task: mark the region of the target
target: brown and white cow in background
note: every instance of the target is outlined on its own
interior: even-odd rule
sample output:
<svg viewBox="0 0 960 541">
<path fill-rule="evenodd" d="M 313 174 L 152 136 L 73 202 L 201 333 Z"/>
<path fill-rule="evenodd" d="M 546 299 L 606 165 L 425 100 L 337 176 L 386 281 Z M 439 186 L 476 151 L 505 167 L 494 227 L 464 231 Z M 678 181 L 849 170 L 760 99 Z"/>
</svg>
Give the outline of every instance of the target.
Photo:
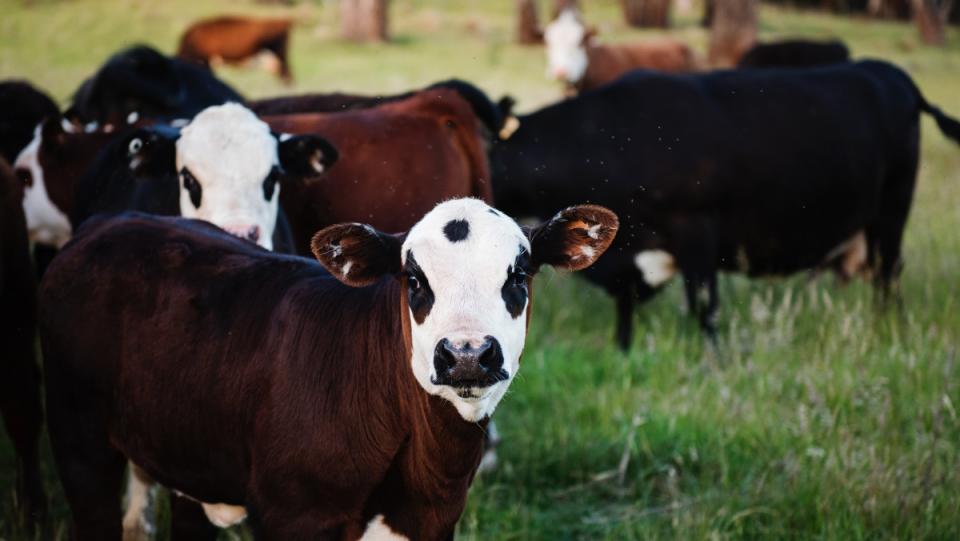
<svg viewBox="0 0 960 541">
<path fill-rule="evenodd" d="M 543 264 L 577 271 L 590 265 L 607 249 L 619 226 L 614 213 L 592 205 L 569 207 L 541 226 L 523 230 L 507 216 L 472 198 L 440 203 L 406 234 L 390 235 L 361 224 L 341 224 L 324 229 L 315 236 L 312 249 L 325 270 L 310 260 L 261 251 L 200 222 L 136 214 L 89 221 L 49 268 L 41 287 L 41 331 L 48 385 L 47 404 L 52 446 L 79 541 L 118 541 L 122 535 L 119 497 L 128 460 L 168 487 L 201 502 L 215 521 L 239 520 L 246 512 L 257 539 L 451 539 L 482 452 L 485 426 L 518 371 L 530 314 L 533 276 Z"/>
<path fill-rule="evenodd" d="M 639 42 L 604 45 L 596 42 L 595 30 L 587 28 L 578 11 L 574 9 L 565 9 L 544 30 L 548 61 L 548 75 L 565 83 L 568 93 L 587 91 L 612 81 L 631 70 L 641 68 L 667 72 L 681 72 L 692 71 L 698 68 L 699 62 L 690 48 L 682 42 L 667 38 L 650 39 Z"/>
<path fill-rule="evenodd" d="M 288 83 L 292 80 L 287 54 L 290 30 L 293 23 L 288 19 L 266 19 L 232 16 L 223 16 L 195 22 L 182 35 L 177 55 L 178 58 L 207 65 L 223 62 L 235 64 L 244 62 L 262 53 L 268 54 L 271 60 L 267 65 L 269 70 Z"/>
</svg>

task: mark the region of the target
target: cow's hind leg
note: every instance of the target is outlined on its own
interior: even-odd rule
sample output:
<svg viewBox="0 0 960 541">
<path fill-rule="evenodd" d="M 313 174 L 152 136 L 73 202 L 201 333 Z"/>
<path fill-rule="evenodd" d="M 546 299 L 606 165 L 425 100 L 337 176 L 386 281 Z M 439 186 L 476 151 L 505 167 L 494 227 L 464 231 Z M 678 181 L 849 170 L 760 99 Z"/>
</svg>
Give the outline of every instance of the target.
<svg viewBox="0 0 960 541">
<path fill-rule="evenodd" d="M 42 521 L 46 505 L 39 467 L 38 449 L 42 423 L 39 372 L 34 360 L 33 347 L 33 334 L 7 348 L 8 355 L 0 359 L 0 412 L 16 453 L 16 493 L 19 500 L 19 510 L 23 514 L 27 528 L 32 528 L 36 522 Z"/>
<path fill-rule="evenodd" d="M 629 351 L 632 343 L 634 304 L 634 294 L 631 282 L 625 279 L 621 286 L 614 291 L 616 306 L 616 341 L 621 350 L 625 352 Z"/>
<path fill-rule="evenodd" d="M 285 34 L 274 39 L 263 47 L 275 55 L 279 63 L 279 75 L 282 81 L 288 84 L 292 82 L 292 74 L 289 66 L 287 48 L 288 50 L 288 35 Z"/>
</svg>

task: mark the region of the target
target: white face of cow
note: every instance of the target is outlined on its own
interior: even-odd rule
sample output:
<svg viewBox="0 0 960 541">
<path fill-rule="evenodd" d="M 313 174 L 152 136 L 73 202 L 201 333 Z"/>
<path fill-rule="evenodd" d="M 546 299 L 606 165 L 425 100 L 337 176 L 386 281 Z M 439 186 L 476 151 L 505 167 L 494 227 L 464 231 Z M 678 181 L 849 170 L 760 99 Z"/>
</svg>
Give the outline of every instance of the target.
<svg viewBox="0 0 960 541">
<path fill-rule="evenodd" d="M 568 10 L 563 11 L 554 21 L 547 26 L 544 32 L 548 59 L 548 76 L 573 84 L 579 81 L 584 75 L 587 69 L 588 61 L 585 42 L 587 37 L 586 29 L 574 10 Z"/>
<path fill-rule="evenodd" d="M 272 238 L 278 212 L 279 176 L 278 142 L 266 124 L 241 105 L 231 103 L 205 109 L 183 128 L 176 146 L 176 168 L 180 176 L 180 212 L 185 217 L 202 219 L 215 224 L 235 235 L 252 241 L 268 249 L 272 249 Z"/>
<path fill-rule="evenodd" d="M 618 226 L 615 214 L 596 206 L 570 207 L 545 224 L 526 233 L 510 218 L 475 199 L 458 199 L 439 204 L 412 228 L 401 243 L 399 238 L 356 223 L 327 227 L 314 237 L 312 248 L 319 261 L 339 279 L 352 286 L 368 285 L 384 274 L 393 274 L 401 280 L 410 333 L 410 362 L 414 378 L 425 391 L 450 401 L 465 420 L 476 421 L 492 414 L 518 370 L 525 339 L 532 277 L 542 263 L 575 270 L 590 266 L 612 242 Z"/>
<path fill-rule="evenodd" d="M 24 177 L 24 190 L 23 205 L 30 241 L 60 247 L 68 241 L 73 231 L 68 217 L 51 201 L 46 186 L 42 167 L 39 162 L 39 158 L 42 140 L 42 125 L 38 125 L 33 139 L 20 153 L 14 163 L 14 168 L 18 175 Z"/>
</svg>

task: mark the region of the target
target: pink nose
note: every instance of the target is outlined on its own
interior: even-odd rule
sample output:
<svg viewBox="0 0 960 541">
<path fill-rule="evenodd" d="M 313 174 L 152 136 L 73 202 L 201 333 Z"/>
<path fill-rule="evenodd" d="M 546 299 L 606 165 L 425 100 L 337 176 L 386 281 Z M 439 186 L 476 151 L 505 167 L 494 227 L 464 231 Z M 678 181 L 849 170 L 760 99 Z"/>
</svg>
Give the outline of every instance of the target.
<svg viewBox="0 0 960 541">
<path fill-rule="evenodd" d="M 260 231 L 260 227 L 256 225 L 250 226 L 224 226 L 223 229 L 232 235 L 255 243 L 259 240 L 261 232 Z"/>
</svg>

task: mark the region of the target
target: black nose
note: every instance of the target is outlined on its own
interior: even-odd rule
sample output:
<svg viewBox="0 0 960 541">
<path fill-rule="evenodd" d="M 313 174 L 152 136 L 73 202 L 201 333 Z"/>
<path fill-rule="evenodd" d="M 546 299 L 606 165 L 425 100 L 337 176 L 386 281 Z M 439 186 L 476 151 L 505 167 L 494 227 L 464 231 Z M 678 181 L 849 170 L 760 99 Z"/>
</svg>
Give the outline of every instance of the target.
<svg viewBox="0 0 960 541">
<path fill-rule="evenodd" d="M 499 343 L 493 336 L 487 336 L 482 344 L 476 347 L 467 342 L 460 347 L 445 338 L 436 345 L 434 361 L 436 372 L 435 384 L 459 387 L 485 387 L 507 379 L 508 375 L 503 368 L 503 354 Z"/>
</svg>

